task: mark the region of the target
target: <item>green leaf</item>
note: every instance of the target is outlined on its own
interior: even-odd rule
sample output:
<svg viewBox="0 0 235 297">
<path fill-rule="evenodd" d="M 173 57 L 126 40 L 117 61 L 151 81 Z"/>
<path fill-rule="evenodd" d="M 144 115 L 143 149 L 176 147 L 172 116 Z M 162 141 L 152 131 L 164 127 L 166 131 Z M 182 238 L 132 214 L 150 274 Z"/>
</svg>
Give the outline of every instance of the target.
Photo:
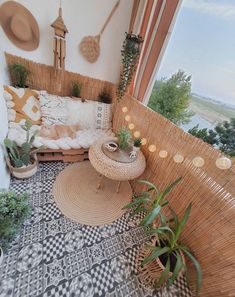
<svg viewBox="0 0 235 297">
<path fill-rule="evenodd" d="M 145 184 L 149 186 L 149 189 L 153 189 L 158 193 L 161 191 L 156 187 L 157 186 L 152 183 L 146 180 L 138 180 L 138 184 L 139 183 Z"/>
<path fill-rule="evenodd" d="M 170 267 L 170 257 L 168 256 L 165 268 L 163 272 L 162 272 L 160 277 L 157 283 L 157 286 L 161 286 L 169 277 Z"/>
<path fill-rule="evenodd" d="M 161 210 L 161 206 L 159 204 L 157 207 L 153 208 L 153 210 L 148 213 L 141 222 L 140 225 L 142 226 L 146 226 L 152 223 L 154 219 L 158 216 Z"/>
<path fill-rule="evenodd" d="M 189 257 L 192 262 L 196 270 L 197 274 L 196 292 L 197 296 L 200 289 L 202 284 L 202 270 L 200 265 L 196 258 L 192 255 L 192 253 L 187 250 L 188 249 L 183 248 L 184 253 Z"/>
<path fill-rule="evenodd" d="M 192 203 L 190 203 L 187 208 L 185 212 L 182 220 L 181 220 L 176 228 L 174 242 L 175 243 L 177 242 L 187 222 L 191 211 Z"/>
<path fill-rule="evenodd" d="M 176 251 L 176 256 L 175 254 L 176 258 L 177 258 L 175 267 L 172 275 L 169 280 L 169 285 L 172 285 L 177 278 L 184 265 L 182 258 L 179 252 Z"/>
<path fill-rule="evenodd" d="M 150 255 L 146 257 L 143 261 L 143 265 L 145 265 L 151 262 L 155 259 L 164 254 L 168 252 L 171 249 L 168 247 L 155 247 L 155 248 L 151 253 Z"/>
<path fill-rule="evenodd" d="M 180 177 L 178 178 L 168 186 L 167 187 L 163 192 L 162 195 L 164 197 L 171 192 L 174 187 L 182 180 L 182 177 Z"/>
</svg>

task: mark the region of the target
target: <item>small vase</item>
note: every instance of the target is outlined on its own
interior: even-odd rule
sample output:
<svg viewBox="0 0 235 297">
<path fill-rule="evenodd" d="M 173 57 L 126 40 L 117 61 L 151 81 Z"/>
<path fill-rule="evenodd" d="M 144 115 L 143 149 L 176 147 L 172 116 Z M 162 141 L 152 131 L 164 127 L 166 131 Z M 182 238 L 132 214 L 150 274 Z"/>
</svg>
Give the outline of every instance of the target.
<svg viewBox="0 0 235 297">
<path fill-rule="evenodd" d="M 140 147 L 133 146 L 132 151 L 130 153 L 130 158 L 133 159 L 137 157 L 138 152 L 140 149 Z"/>
</svg>

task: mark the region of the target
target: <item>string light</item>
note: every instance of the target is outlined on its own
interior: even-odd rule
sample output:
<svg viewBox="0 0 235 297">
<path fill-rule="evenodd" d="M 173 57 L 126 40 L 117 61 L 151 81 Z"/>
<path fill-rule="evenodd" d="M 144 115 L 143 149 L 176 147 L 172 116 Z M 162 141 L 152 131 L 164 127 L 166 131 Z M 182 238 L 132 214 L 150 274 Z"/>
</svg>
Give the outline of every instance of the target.
<svg viewBox="0 0 235 297">
<path fill-rule="evenodd" d="M 141 145 L 146 145 L 147 143 L 147 139 L 146 138 L 142 138 L 141 141 Z"/>
<path fill-rule="evenodd" d="M 140 131 L 135 131 L 134 133 L 134 137 L 137 138 L 139 138 L 141 134 Z"/>
<path fill-rule="evenodd" d="M 226 157 L 221 157 L 217 159 L 216 162 L 216 167 L 223 170 L 228 169 L 232 166 L 232 163 L 230 159 Z"/>
<path fill-rule="evenodd" d="M 193 165 L 196 167 L 202 167 L 205 163 L 204 159 L 202 157 L 199 156 L 195 157 L 192 161 Z"/>
<path fill-rule="evenodd" d="M 125 118 L 126 121 L 129 122 L 131 118 L 130 115 L 126 115 Z"/>
<path fill-rule="evenodd" d="M 149 151 L 151 152 L 155 152 L 156 150 L 156 145 L 151 144 L 148 148 Z"/>
<path fill-rule="evenodd" d="M 162 158 L 166 158 L 168 156 L 168 152 L 165 150 L 160 150 L 159 153 L 159 157 Z"/>
<path fill-rule="evenodd" d="M 123 108 L 122 106 L 122 112 L 125 113 L 129 110 L 128 109 L 125 105 Z"/>
<path fill-rule="evenodd" d="M 176 154 L 173 158 L 173 160 L 177 163 L 182 163 L 184 161 L 184 157 L 182 155 L 178 154 Z"/>
<path fill-rule="evenodd" d="M 135 127 L 136 126 L 132 123 L 130 123 L 128 127 L 129 127 L 130 130 L 133 130 Z"/>
</svg>

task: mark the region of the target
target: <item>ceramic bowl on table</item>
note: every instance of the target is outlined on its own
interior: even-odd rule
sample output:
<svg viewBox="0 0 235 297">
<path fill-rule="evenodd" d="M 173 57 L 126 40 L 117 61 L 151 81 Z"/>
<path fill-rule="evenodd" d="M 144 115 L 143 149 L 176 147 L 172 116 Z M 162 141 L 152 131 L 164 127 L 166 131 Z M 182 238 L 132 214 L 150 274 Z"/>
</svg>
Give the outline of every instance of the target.
<svg viewBox="0 0 235 297">
<path fill-rule="evenodd" d="M 106 143 L 105 146 L 105 147 L 108 151 L 113 152 L 117 150 L 118 148 L 118 144 L 117 143 L 113 141 L 110 141 Z"/>
</svg>

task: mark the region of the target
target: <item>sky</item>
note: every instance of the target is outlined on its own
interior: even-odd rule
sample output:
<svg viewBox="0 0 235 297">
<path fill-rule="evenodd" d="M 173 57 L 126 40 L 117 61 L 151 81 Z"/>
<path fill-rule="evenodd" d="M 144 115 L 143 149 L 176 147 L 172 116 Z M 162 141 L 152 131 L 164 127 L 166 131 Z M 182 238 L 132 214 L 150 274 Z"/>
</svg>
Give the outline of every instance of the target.
<svg viewBox="0 0 235 297">
<path fill-rule="evenodd" d="M 192 75 L 192 92 L 231 104 L 235 105 L 235 0 L 183 0 L 182 5 L 179 11 L 174 28 L 157 74 L 157 79 L 164 77 L 169 77 L 180 69 L 184 70 L 187 74 Z"/>
</svg>

